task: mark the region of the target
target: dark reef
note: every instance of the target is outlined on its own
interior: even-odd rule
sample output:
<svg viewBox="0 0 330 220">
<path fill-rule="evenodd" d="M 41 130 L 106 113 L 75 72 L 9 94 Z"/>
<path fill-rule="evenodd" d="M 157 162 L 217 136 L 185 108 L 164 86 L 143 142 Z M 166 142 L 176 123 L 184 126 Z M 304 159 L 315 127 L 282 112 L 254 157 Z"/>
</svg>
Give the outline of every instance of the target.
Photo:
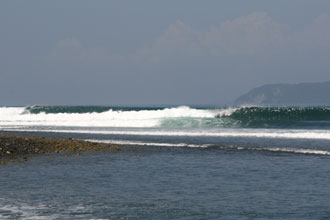
<svg viewBox="0 0 330 220">
<path fill-rule="evenodd" d="M 93 143 L 80 140 L 76 140 L 71 138 L 65 139 L 37 137 L 27 136 L 5 135 L 1 134 L 0 137 L 0 164 L 4 165 L 9 161 L 25 161 L 30 156 L 41 154 L 54 153 L 66 152 L 71 153 L 78 153 L 82 151 L 105 151 L 109 152 L 121 150 L 120 146 L 109 144 Z"/>
</svg>

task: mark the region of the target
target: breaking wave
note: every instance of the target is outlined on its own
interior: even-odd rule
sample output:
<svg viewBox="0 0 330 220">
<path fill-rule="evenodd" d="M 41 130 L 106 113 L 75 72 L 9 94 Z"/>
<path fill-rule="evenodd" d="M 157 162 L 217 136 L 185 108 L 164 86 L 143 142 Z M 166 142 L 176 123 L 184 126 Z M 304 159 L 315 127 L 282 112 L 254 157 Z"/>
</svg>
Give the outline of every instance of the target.
<svg viewBox="0 0 330 220">
<path fill-rule="evenodd" d="M 215 115 L 229 115 L 234 110 L 228 109 L 197 109 L 184 106 L 179 106 L 181 107 L 154 109 L 137 109 L 133 108 L 127 109 L 110 109 L 103 111 L 106 107 L 99 107 L 91 108 L 87 113 L 85 107 L 81 107 L 83 113 L 77 112 L 80 107 L 68 107 L 67 111 L 63 112 L 64 107 L 49 107 L 41 108 L 37 107 L 17 108 L 10 107 L 6 108 L 0 108 L 0 125 L 5 126 L 13 125 L 30 126 L 53 126 L 104 127 L 153 127 L 162 126 L 165 120 L 179 119 L 178 120 L 184 119 L 199 120 L 207 118 L 210 119 L 215 119 Z M 54 109 L 60 109 L 58 113 L 53 113 Z M 37 109 L 37 114 L 35 111 Z M 41 111 L 42 109 L 46 111 Z"/>
<path fill-rule="evenodd" d="M 135 127 L 139 128 L 148 127 L 177 128 L 312 128 L 317 129 L 330 128 L 330 108 L 324 107 L 251 107 L 207 109 L 205 108 L 195 108 L 184 106 L 167 108 L 155 107 L 117 107 L 95 106 L 31 106 L 27 107 L 0 107 L 0 127 L 7 126 L 60 126 L 83 127 Z"/>
</svg>

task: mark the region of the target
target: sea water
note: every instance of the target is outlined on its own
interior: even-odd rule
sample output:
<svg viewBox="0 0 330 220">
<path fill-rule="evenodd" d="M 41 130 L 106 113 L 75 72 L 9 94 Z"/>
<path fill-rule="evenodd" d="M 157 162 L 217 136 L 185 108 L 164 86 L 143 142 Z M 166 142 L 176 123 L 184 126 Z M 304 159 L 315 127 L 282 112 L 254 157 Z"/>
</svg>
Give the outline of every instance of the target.
<svg viewBox="0 0 330 220">
<path fill-rule="evenodd" d="M 326 107 L 251 107 L 229 108 L 196 108 L 184 106 L 163 108 L 153 107 L 126 108 L 101 106 L 31 106 L 29 107 L 0 107 L 0 129 L 23 134 L 63 137 L 71 137 L 96 142 L 111 143 L 125 146 L 125 150 L 114 153 L 86 152 L 79 156 L 55 155 L 44 155 L 31 158 L 25 163 L 13 163 L 0 167 L 0 219 L 330 219 L 330 109 Z"/>
</svg>

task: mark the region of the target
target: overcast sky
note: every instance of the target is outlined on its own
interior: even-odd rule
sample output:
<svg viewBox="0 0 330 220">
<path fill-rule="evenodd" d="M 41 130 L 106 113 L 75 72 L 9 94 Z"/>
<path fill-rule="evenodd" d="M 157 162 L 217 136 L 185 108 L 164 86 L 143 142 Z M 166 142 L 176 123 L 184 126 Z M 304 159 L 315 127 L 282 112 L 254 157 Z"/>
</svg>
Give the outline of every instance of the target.
<svg viewBox="0 0 330 220">
<path fill-rule="evenodd" d="M 117 105 L 206 104 L 220 105 L 229 104 L 236 98 L 254 87 L 269 83 L 289 83 L 330 81 L 330 0 L 229 0 L 225 1 L 215 0 L 168 0 L 164 1 L 150 0 L 128 1 L 120 0 L 105 1 L 98 0 L 28 1 L 2 0 L 0 4 L 0 105 L 19 105 L 36 104 L 71 105 L 86 104 Z"/>
</svg>

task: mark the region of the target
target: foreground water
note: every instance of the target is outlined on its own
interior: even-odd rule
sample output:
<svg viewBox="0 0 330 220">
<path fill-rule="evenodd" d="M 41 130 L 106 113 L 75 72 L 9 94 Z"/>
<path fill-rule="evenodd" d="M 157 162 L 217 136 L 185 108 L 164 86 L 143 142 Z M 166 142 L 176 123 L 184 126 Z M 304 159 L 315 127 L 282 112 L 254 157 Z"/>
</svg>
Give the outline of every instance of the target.
<svg viewBox="0 0 330 220">
<path fill-rule="evenodd" d="M 262 151 L 236 151 L 213 148 L 204 149 L 144 147 L 136 150 L 117 153 L 88 153 L 78 156 L 67 158 L 60 155 L 49 158 L 44 156 L 36 157 L 25 163 L 13 163 L 0 168 L 1 175 L 0 214 L 0 219 L 159 219 L 328 219 L 330 215 L 330 177 L 329 173 L 330 161 L 328 156 L 322 156 Z"/>
<path fill-rule="evenodd" d="M 128 149 L 117 153 L 84 153 L 80 156 L 66 157 L 62 155 L 40 156 L 32 158 L 27 163 L 13 163 L 0 167 L 0 219 L 330 219 L 330 109 L 323 107 L 286 108 L 281 107 L 265 108 L 260 107 L 242 108 L 224 108 L 200 109 L 185 107 L 159 108 L 66 107 L 34 106 L 35 107 L 0 108 L 0 129 L 17 133 L 42 136 L 71 137 L 90 141 L 122 144 Z"/>
</svg>

